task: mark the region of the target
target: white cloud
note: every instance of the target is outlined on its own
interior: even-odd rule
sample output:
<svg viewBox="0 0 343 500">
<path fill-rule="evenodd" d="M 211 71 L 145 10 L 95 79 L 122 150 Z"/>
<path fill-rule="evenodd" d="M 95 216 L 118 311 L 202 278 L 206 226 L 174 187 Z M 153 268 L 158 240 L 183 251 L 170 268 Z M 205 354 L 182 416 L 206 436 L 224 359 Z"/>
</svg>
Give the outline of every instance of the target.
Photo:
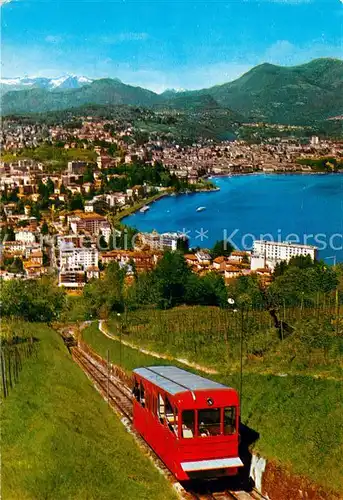
<svg viewBox="0 0 343 500">
<path fill-rule="evenodd" d="M 7 3 L 9 3 L 14 0 L 0 0 L 0 7 Z"/>
</svg>

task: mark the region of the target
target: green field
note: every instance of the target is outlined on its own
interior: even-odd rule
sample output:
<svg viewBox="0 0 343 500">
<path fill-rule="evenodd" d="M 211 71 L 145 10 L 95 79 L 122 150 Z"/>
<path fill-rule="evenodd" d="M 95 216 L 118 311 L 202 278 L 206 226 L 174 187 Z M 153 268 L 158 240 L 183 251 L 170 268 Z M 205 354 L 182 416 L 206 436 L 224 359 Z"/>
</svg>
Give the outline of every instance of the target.
<svg viewBox="0 0 343 500">
<path fill-rule="evenodd" d="M 78 161 L 95 162 L 96 158 L 96 154 L 94 151 L 87 149 L 75 148 L 65 149 L 62 147 L 58 147 L 47 144 L 41 144 L 41 145 L 33 149 L 26 148 L 16 155 L 9 153 L 5 153 L 2 157 L 2 161 L 16 161 L 20 159 L 31 159 L 42 162 L 53 169 L 60 170 L 67 167 L 67 161 Z"/>
<path fill-rule="evenodd" d="M 62 341 L 55 331 L 43 325 L 26 326 L 38 340 L 37 356 L 25 361 L 18 383 L 3 403 L 1 421 L 2 499 L 9 500 L 119 499 L 171 500 L 176 497 L 168 483 L 141 452 L 120 421 L 97 392 L 81 370 L 73 361 Z"/>
<path fill-rule="evenodd" d="M 151 309 L 128 312 L 120 317 L 120 322 L 116 316 L 108 321 L 110 331 L 118 335 L 121 330 L 123 338 L 135 344 L 177 357 L 182 357 L 195 362 L 216 368 L 219 364 L 232 373 L 238 370 L 240 362 L 240 337 L 242 332 L 243 342 L 243 359 L 245 371 L 257 373 L 276 373 L 280 372 L 297 375 L 309 375 L 333 378 L 343 380 L 343 322 L 337 323 L 335 308 L 318 311 L 314 309 L 289 308 L 278 313 L 295 329 L 291 335 L 284 334 L 284 339 L 280 340 L 278 332 L 274 327 L 270 313 L 262 310 L 250 310 L 234 312 L 214 307 L 195 306 L 197 307 L 180 307 L 164 311 Z"/>
<path fill-rule="evenodd" d="M 294 473 L 307 477 L 327 490 L 342 491 L 343 473 L 341 462 L 343 439 L 343 427 L 341 423 L 343 396 L 342 383 L 334 380 L 318 379 L 312 376 L 302 376 L 281 374 L 277 375 L 249 372 L 245 369 L 243 379 L 242 419 L 245 424 L 259 433 L 260 437 L 254 445 L 254 449 L 270 460 L 280 463 Z M 83 331 L 83 337 L 86 342 L 104 357 L 109 353 L 111 361 L 121 365 L 128 371 L 138 366 L 157 364 L 178 364 L 171 360 L 159 359 L 122 345 L 117 341 L 104 336 L 97 328 L 98 324 L 94 323 Z M 234 370 L 227 364 L 218 362 L 215 366 L 219 373 L 210 377 L 239 389 L 240 378 L 238 369 Z M 149 345 L 162 352 L 162 344 L 155 345 L 150 339 Z"/>
</svg>

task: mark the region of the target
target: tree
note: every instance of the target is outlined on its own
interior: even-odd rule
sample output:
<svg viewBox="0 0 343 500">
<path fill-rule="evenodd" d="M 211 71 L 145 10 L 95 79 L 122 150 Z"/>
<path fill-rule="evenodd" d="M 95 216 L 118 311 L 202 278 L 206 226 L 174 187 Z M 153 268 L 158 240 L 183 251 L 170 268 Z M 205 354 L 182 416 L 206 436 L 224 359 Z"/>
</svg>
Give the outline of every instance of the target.
<svg viewBox="0 0 343 500">
<path fill-rule="evenodd" d="M 289 269 L 293 267 L 300 269 L 306 269 L 311 268 L 319 264 L 317 261 L 313 261 L 310 255 L 303 256 L 301 255 L 299 256 L 295 256 L 290 259 L 289 262 L 283 261 L 277 263 L 273 274 L 275 278 L 282 275 Z"/>
<path fill-rule="evenodd" d="M 204 293 L 203 301 L 204 305 L 208 305 L 224 307 L 227 301 L 227 291 L 225 283 L 223 277 L 214 272 L 211 272 L 200 278 L 202 282 Z"/>
<path fill-rule="evenodd" d="M 122 312 L 124 309 L 124 286 L 125 270 L 121 269 L 117 262 L 111 262 L 106 269 L 104 279 L 98 280 L 93 280 L 84 287 L 84 297 L 89 315 L 93 317 L 106 317 L 113 312 Z"/>
<path fill-rule="evenodd" d="M 187 280 L 191 274 L 191 271 L 186 262 L 182 254 L 178 252 L 166 252 L 162 258 L 158 263 L 154 272 L 159 298 L 159 306 L 165 308 L 173 307 L 184 302 L 184 297 L 186 289 L 186 284 Z"/>
<path fill-rule="evenodd" d="M 227 291 L 229 297 L 233 298 L 238 306 L 249 306 L 258 308 L 262 307 L 265 303 L 264 295 L 259 285 L 259 280 L 257 276 L 252 274 L 248 276 L 242 276 L 236 279 L 228 286 Z"/>
<path fill-rule="evenodd" d="M 232 252 L 234 249 L 233 245 L 229 242 L 225 240 L 218 240 L 214 245 L 211 251 L 210 252 L 213 259 L 214 259 L 219 256 L 226 256 L 226 257 L 230 256 Z"/>
<path fill-rule="evenodd" d="M 34 217 L 36 217 L 37 221 L 40 221 L 41 217 L 41 209 L 39 204 L 35 202 L 35 203 L 32 204 L 31 209 L 31 215 Z"/>
<path fill-rule="evenodd" d="M 136 280 L 133 285 L 129 289 L 128 299 L 129 301 L 129 308 L 133 309 L 139 307 L 149 305 L 154 305 L 158 304 L 160 300 L 160 296 L 159 291 L 157 285 L 157 281 L 153 272 L 144 272 L 139 274 Z"/>
<path fill-rule="evenodd" d="M 41 234 L 43 235 L 47 235 L 49 233 L 49 229 L 48 224 L 44 221 L 41 228 Z"/>
<path fill-rule="evenodd" d="M 23 263 L 21 259 L 17 257 L 16 257 L 8 268 L 8 271 L 12 273 L 18 274 L 22 274 L 24 271 Z"/>
<path fill-rule="evenodd" d="M 25 281 L 19 280 L 15 280 L 7 281 L 2 284 L 2 312 L 3 316 L 9 316 L 23 319 L 27 321 L 40 322 L 50 322 L 58 318 L 65 304 L 65 292 L 60 288 L 49 278 L 44 277 L 39 280 L 29 280 Z"/>
<path fill-rule="evenodd" d="M 94 182 L 94 178 L 93 171 L 88 167 L 85 172 L 83 176 L 83 182 L 86 183 L 92 183 Z"/>
<path fill-rule="evenodd" d="M 203 305 L 225 307 L 227 300 L 227 293 L 224 279 L 216 273 L 211 272 L 201 277 L 194 273 L 191 273 L 186 282 L 185 291 L 184 302 L 189 305 Z"/>
<path fill-rule="evenodd" d="M 311 304 L 315 303 L 316 297 L 318 292 L 323 293 L 328 293 L 336 289 L 339 281 L 335 269 L 328 267 L 321 263 L 315 262 L 310 265 L 300 268 L 293 265 L 287 267 L 283 274 L 276 277 L 274 281 L 268 289 L 268 295 L 279 302 L 283 302 L 288 305 L 298 305 L 301 303 L 306 303 Z"/>
<path fill-rule="evenodd" d="M 81 194 L 80 193 L 76 193 L 70 200 L 68 204 L 68 208 L 70 211 L 79 210 L 83 210 L 84 208 L 84 202 Z"/>
<path fill-rule="evenodd" d="M 189 239 L 186 237 L 179 237 L 177 241 L 177 250 L 178 250 L 183 253 L 187 253 L 189 250 Z"/>
<path fill-rule="evenodd" d="M 135 280 L 139 279 L 138 278 L 138 276 L 136 264 L 132 257 L 130 259 L 128 264 L 130 267 Z"/>
<path fill-rule="evenodd" d="M 46 184 L 46 188 L 48 195 L 49 196 L 54 193 L 54 189 L 55 189 L 53 181 L 49 177 Z"/>
<path fill-rule="evenodd" d="M 106 241 L 104 236 L 101 233 L 99 240 L 99 246 L 100 250 L 106 250 L 108 247 L 108 245 Z"/>
<path fill-rule="evenodd" d="M 112 143 L 110 147 L 108 149 L 108 154 L 111 156 L 115 156 L 118 150 L 118 148 L 116 144 Z"/>
<path fill-rule="evenodd" d="M 1 230 L 0 235 L 0 239 L 2 242 L 5 241 L 14 241 L 15 239 L 15 234 L 12 226 L 4 226 Z"/>
</svg>

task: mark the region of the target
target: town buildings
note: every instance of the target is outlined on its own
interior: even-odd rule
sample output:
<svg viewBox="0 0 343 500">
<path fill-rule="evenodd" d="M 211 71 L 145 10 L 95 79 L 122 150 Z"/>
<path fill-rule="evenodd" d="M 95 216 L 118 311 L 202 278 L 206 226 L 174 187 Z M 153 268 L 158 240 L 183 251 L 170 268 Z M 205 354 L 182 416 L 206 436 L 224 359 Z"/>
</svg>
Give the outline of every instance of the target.
<svg viewBox="0 0 343 500">
<path fill-rule="evenodd" d="M 63 286 L 67 288 L 82 288 L 89 279 L 94 278 L 99 278 L 99 270 L 98 266 L 99 262 L 99 254 L 98 249 L 94 246 L 86 247 L 84 240 L 77 238 L 62 238 L 64 237 L 58 239 L 59 259 L 59 286 Z"/>
<path fill-rule="evenodd" d="M 151 193 L 171 189 L 169 184 L 161 182 L 146 182 L 144 176 L 137 175 L 134 180 L 128 178 L 128 168 L 134 163 L 137 170 L 163 166 L 165 177 L 176 178 L 182 188 L 202 189 L 206 185 L 200 183 L 213 175 L 231 175 L 256 172 L 274 173 L 283 172 L 311 172 L 313 167 L 305 161 L 326 157 L 342 158 L 342 142 L 314 137 L 305 144 L 294 138 L 272 138 L 253 144 L 240 140 L 216 142 L 207 138 L 188 145 L 182 144 L 155 131 L 148 134 L 145 144 L 135 142 L 135 134 L 142 131 L 129 120 L 122 120 L 118 117 L 108 120 L 84 116 L 78 119 L 82 128 L 71 128 L 62 123 L 55 125 L 25 125 L 16 120 L 6 119 L 0 135 L 0 144 L 11 160 L 0 162 L 0 191 L 3 201 L 4 224 L 13 230 L 12 240 L 3 242 L 3 257 L 20 259 L 23 264 L 23 277 L 37 277 L 47 271 L 58 272 L 60 286 L 81 288 L 89 279 L 100 276 L 99 262 L 105 265 L 114 260 L 127 269 L 134 265 L 137 271 L 153 269 L 163 250 L 175 251 L 180 246 L 186 249 L 182 234 L 171 232 L 162 233 L 140 233 L 134 241 L 135 250 L 109 250 L 110 237 L 114 232 L 112 225 L 113 217 L 128 209 L 138 200 L 143 200 Z M 304 245 L 256 241 L 252 253 L 235 251 L 228 257 L 220 256 L 214 259 L 205 251 L 185 254 L 186 262 L 194 271 L 202 274 L 211 271 L 219 273 L 228 281 L 254 272 L 266 281 L 277 262 L 299 255 L 316 256 L 316 248 Z M 25 149 L 40 146 L 58 148 L 63 152 L 63 160 L 56 169 L 54 161 L 40 161 L 20 156 Z M 52 248 L 42 240 L 42 224 L 53 236 L 58 238 L 61 244 L 56 255 Z M 264 124 L 244 124 L 258 131 Z M 326 168 L 333 172 L 336 167 L 329 161 Z M 105 240 L 107 247 L 100 248 L 99 241 Z M 275 130 L 284 131 L 284 126 L 275 126 Z M 14 273 L 3 270 L 7 278 Z M 45 189 L 51 189 L 46 196 Z M 298 160 L 305 160 L 301 165 Z"/>
<path fill-rule="evenodd" d="M 277 261 L 284 261 L 288 262 L 292 257 L 301 256 L 305 256 L 309 255 L 313 261 L 317 256 L 317 247 L 308 245 L 304 245 L 296 243 L 288 242 L 281 242 L 261 240 L 255 240 L 253 244 L 253 254 L 264 257 L 266 260 Z"/>
<path fill-rule="evenodd" d="M 106 242 L 108 242 L 110 238 L 111 232 L 111 226 L 106 217 L 100 215 L 96 213 L 90 212 L 86 212 L 78 211 L 68 216 L 68 222 L 73 233 L 77 235 L 80 234 L 89 234 L 93 236 L 103 236 Z"/>
<path fill-rule="evenodd" d="M 173 251 L 177 250 L 178 244 L 180 240 L 184 239 L 184 237 L 178 233 L 172 232 L 164 233 L 160 234 L 155 231 L 151 233 L 140 233 L 136 242 L 136 247 L 140 244 L 144 247 L 156 250 L 166 250 Z"/>
</svg>

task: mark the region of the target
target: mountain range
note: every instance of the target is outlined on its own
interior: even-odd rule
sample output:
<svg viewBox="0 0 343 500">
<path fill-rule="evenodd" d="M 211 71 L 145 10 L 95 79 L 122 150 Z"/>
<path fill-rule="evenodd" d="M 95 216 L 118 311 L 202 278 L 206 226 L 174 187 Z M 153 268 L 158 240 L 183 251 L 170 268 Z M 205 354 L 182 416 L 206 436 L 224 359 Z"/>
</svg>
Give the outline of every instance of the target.
<svg viewBox="0 0 343 500">
<path fill-rule="evenodd" d="M 4 93 L 11 90 L 21 90 L 37 88 L 50 90 L 57 89 L 76 89 L 88 84 L 92 83 L 92 79 L 83 76 L 71 75 L 65 75 L 57 78 L 35 77 L 28 77 L 4 78 L 0 78 L 0 84 L 2 92 Z"/>
<path fill-rule="evenodd" d="M 177 91 L 169 90 L 160 95 L 146 89 L 126 84 L 117 79 L 105 79 L 93 80 L 82 77 L 71 76 L 59 79 L 17 79 L 7 79 L 7 85 L 1 79 L 3 93 L 1 102 L 3 114 L 32 113 L 66 109 L 81 106 L 86 104 L 115 105 L 121 104 L 162 109 L 174 109 L 188 111 L 200 111 L 231 110 L 233 114 L 246 121 L 261 121 L 269 123 L 299 124 L 304 125 L 341 115 L 343 111 L 343 60 L 326 58 L 314 60 L 301 66 L 285 67 L 265 63 L 253 68 L 235 81 L 205 89 L 192 91 Z M 17 90 L 6 90 L 18 84 Z M 25 85 L 24 91 L 20 85 Z"/>
</svg>

